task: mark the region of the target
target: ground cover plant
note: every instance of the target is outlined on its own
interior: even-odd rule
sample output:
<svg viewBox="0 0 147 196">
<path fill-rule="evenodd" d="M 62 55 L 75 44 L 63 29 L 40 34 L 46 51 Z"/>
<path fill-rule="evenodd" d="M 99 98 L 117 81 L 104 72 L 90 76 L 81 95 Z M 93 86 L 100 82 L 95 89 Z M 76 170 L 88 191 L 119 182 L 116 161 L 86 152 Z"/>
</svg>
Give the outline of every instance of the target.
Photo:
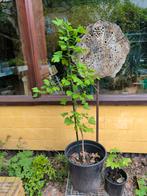
<svg viewBox="0 0 147 196">
<path fill-rule="evenodd" d="M 135 191 L 135 195 L 138 196 L 143 196 L 147 195 L 147 174 L 146 177 L 138 179 L 137 181 L 138 187 Z"/>
<path fill-rule="evenodd" d="M 41 155 L 33 156 L 33 152 L 29 151 L 23 151 L 25 152 L 20 152 L 10 159 L 8 165 L 8 175 L 11 176 L 16 176 L 21 178 L 24 184 L 24 187 L 26 192 L 29 196 L 38 195 L 38 196 L 41 195 L 41 191 L 45 185 L 48 180 L 53 180 L 55 177 L 55 170 L 48 159 L 48 158 L 43 155 Z"/>
</svg>

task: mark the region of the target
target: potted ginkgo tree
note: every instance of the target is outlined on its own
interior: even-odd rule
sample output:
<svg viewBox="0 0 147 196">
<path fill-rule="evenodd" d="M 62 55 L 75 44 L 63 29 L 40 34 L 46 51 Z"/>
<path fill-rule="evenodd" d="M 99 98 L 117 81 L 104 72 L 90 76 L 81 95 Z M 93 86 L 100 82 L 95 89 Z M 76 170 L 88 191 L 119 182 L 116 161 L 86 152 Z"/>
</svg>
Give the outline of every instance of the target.
<svg viewBox="0 0 147 196">
<path fill-rule="evenodd" d="M 51 62 L 62 66 L 64 70 L 63 78 L 61 80 L 61 85 L 65 93 L 72 103 L 72 111 L 61 113 L 64 119 L 64 123 L 69 126 L 69 125 L 73 126 L 75 131 L 76 141 L 68 145 L 65 150 L 65 154 L 69 161 L 70 175 L 71 179 L 74 189 L 75 189 L 81 192 L 96 192 L 98 188 L 101 173 L 104 161 L 106 157 L 106 151 L 104 147 L 100 144 L 94 141 L 84 140 L 84 133 L 91 132 L 93 131 L 92 125 L 95 125 L 95 119 L 93 116 L 89 116 L 88 111 L 89 107 L 88 100 L 92 100 L 93 96 L 89 93 L 88 94 L 88 89 L 91 85 L 95 85 L 95 72 L 84 64 L 79 61 L 77 57 L 79 53 L 83 53 L 83 49 L 78 44 L 81 40 L 81 36 L 83 36 L 86 32 L 85 28 L 81 26 L 74 28 L 72 26 L 69 22 L 62 19 L 57 19 L 52 21 L 56 26 L 58 30 L 59 38 L 58 44 L 59 50 L 54 53 Z M 34 97 L 44 94 L 52 94 L 57 91 L 61 90 L 59 86 L 54 83 L 51 78 L 49 79 L 44 79 L 42 88 L 33 88 Z M 67 98 L 60 101 L 63 105 L 67 103 Z M 82 110 L 78 108 L 83 107 L 83 110 Z"/>
</svg>

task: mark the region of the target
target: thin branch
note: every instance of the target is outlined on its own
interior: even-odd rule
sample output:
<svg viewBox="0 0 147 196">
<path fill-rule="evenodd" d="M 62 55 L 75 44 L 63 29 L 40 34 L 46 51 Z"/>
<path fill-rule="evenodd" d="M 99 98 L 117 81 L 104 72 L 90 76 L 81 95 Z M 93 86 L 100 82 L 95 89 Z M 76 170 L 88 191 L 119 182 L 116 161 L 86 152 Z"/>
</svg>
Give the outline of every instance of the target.
<svg viewBox="0 0 147 196">
<path fill-rule="evenodd" d="M 17 39 L 16 39 L 2 33 L 0 33 L 0 36 L 2 36 L 8 39 L 19 43 L 21 41 Z"/>
</svg>

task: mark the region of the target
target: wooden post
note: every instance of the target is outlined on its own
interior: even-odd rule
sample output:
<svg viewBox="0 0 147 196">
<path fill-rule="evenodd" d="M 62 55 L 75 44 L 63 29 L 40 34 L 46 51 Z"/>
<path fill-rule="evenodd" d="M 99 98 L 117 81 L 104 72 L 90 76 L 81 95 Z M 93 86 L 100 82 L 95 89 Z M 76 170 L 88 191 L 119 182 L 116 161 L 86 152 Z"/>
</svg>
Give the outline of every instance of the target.
<svg viewBox="0 0 147 196">
<path fill-rule="evenodd" d="M 43 11 L 43 5 L 42 0 L 30 0 L 32 1 L 34 17 L 35 21 L 35 27 L 36 27 L 39 49 L 39 53 L 41 64 L 46 64 L 47 56 L 46 38 L 45 35 L 45 19 Z"/>
<path fill-rule="evenodd" d="M 37 86 L 41 86 L 42 84 L 41 71 L 41 62 L 40 64 L 41 59 L 39 58 L 45 58 L 46 54 L 45 40 L 43 41 L 41 46 L 39 46 L 39 43 L 42 41 L 38 41 L 38 35 L 37 31 L 39 30 L 40 24 L 39 22 L 38 30 L 36 24 L 37 20 L 36 18 L 38 9 L 34 9 L 32 0 L 16 0 L 17 9 L 18 15 L 18 19 L 19 27 L 21 35 L 22 45 L 24 57 L 27 62 L 30 87 L 31 88 L 37 85 Z M 35 3 L 39 2 L 40 3 L 42 2 L 37 0 Z M 42 18 L 43 16 L 43 9 L 42 11 Z M 43 39 L 45 39 L 45 35 L 44 34 Z M 44 33 L 43 29 L 41 32 Z M 41 54 L 40 51 L 40 50 L 42 50 Z M 43 24 L 41 27 L 43 28 Z M 41 9 L 40 12 L 41 14 Z M 44 50 L 43 48 L 44 46 Z"/>
</svg>

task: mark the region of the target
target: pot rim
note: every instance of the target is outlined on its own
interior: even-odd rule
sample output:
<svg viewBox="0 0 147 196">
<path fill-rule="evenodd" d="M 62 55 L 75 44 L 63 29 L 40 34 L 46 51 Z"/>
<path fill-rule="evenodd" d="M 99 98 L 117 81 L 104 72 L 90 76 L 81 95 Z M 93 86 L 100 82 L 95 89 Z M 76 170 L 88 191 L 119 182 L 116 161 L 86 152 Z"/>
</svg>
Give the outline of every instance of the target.
<svg viewBox="0 0 147 196">
<path fill-rule="evenodd" d="M 67 150 L 69 147 L 70 146 L 73 144 L 77 144 L 76 143 L 80 142 L 81 144 L 82 140 L 79 140 L 78 142 L 76 141 L 73 142 L 68 145 L 65 149 L 64 153 L 66 157 L 67 157 L 69 162 L 74 165 L 85 168 L 92 167 L 97 165 L 100 164 L 106 160 L 107 156 L 107 152 L 103 145 L 95 141 L 91 140 L 84 140 L 84 142 L 91 142 L 95 143 L 95 144 L 100 146 L 104 151 L 104 155 L 103 159 L 96 163 L 88 165 L 80 165 L 75 163 L 70 160 L 67 154 Z"/>
<path fill-rule="evenodd" d="M 109 179 L 106 175 L 106 171 L 107 173 L 106 169 L 107 171 L 109 168 L 108 167 L 104 169 L 106 170 L 103 172 L 105 172 L 105 179 L 110 183 L 114 185 L 120 186 L 124 185 L 127 181 L 128 177 L 127 173 L 122 169 L 119 170 L 122 171 L 125 173 L 126 177 L 125 181 L 121 183 L 113 182 L 110 180 Z"/>
</svg>

